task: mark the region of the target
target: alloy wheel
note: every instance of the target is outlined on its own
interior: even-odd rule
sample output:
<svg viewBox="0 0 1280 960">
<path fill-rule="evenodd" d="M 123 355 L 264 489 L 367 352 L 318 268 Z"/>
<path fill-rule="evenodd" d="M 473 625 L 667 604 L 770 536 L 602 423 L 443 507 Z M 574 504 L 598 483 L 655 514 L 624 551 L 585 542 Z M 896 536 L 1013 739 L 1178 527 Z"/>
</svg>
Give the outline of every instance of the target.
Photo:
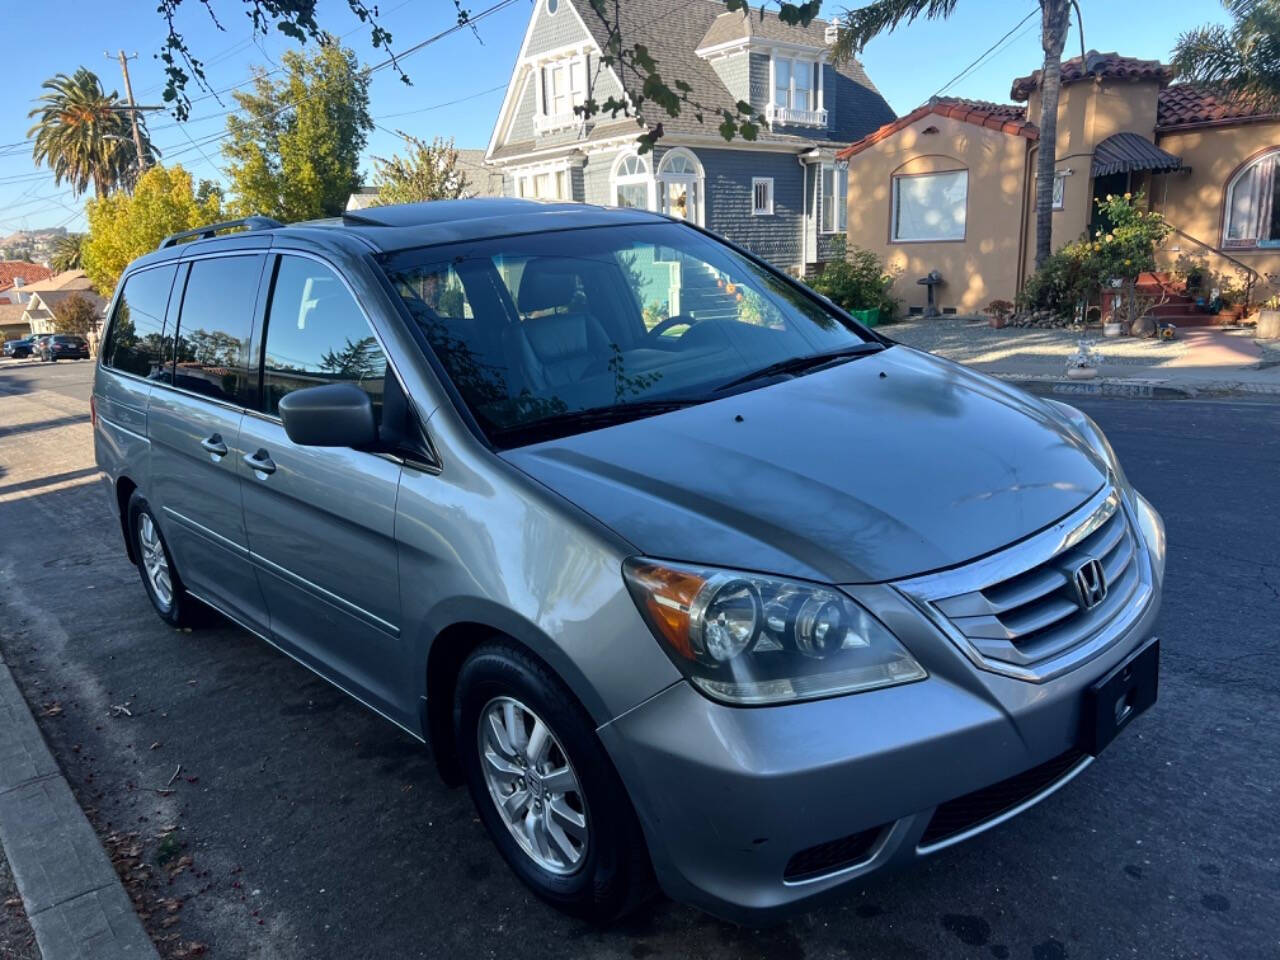
<svg viewBox="0 0 1280 960">
<path fill-rule="evenodd" d="M 570 875 L 580 867 L 588 850 L 589 830 L 585 800 L 574 768 L 551 728 L 526 705 L 511 697 L 496 697 L 481 710 L 477 736 L 482 772 L 490 795 L 505 825 L 524 852 L 541 868 L 556 875 Z"/>
<path fill-rule="evenodd" d="M 173 599 L 173 590 L 168 560 L 156 526 L 150 514 L 144 511 L 139 513 L 137 523 L 139 545 L 141 549 L 141 560 L 149 583 L 161 607 L 166 611 L 171 607 Z"/>
</svg>

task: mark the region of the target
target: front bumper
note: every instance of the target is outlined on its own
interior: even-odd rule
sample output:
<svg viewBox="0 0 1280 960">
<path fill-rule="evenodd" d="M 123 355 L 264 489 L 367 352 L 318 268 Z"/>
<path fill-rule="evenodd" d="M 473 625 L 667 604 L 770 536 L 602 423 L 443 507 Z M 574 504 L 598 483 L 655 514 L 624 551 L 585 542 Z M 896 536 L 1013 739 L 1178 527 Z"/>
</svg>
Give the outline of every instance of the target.
<svg viewBox="0 0 1280 960">
<path fill-rule="evenodd" d="M 1145 608 L 1114 643 L 1078 668 L 1040 684 L 977 670 L 900 598 L 883 588 L 859 597 L 904 640 L 930 674 L 924 681 L 862 694 L 767 708 L 735 708 L 712 702 L 681 681 L 599 729 L 599 733 L 629 791 L 644 828 L 659 881 L 668 895 L 735 922 L 761 923 L 793 911 L 871 872 L 913 861 L 991 827 L 1048 795 L 1088 765 L 1089 757 L 1077 752 L 1085 690 L 1151 637 L 1160 599 L 1158 583 Z M 939 806 L 1018 776 L 1029 791 L 1023 803 L 937 842 L 924 839 Z M 843 854 L 847 863 L 822 872 L 821 862 L 838 862 Z"/>
</svg>

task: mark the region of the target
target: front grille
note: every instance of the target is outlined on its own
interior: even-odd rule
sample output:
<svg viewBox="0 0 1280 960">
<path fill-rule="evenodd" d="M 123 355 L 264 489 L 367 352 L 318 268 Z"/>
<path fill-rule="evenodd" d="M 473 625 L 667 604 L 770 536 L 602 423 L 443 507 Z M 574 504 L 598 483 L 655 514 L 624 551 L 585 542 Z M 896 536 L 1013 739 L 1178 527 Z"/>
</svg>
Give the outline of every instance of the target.
<svg viewBox="0 0 1280 960">
<path fill-rule="evenodd" d="M 1041 793 L 1072 771 L 1087 755 L 1075 748 L 1057 757 L 1003 781 L 939 805 L 918 844 L 919 848 L 930 847 L 996 818 Z"/>
<path fill-rule="evenodd" d="M 790 858 L 784 870 L 784 881 L 793 882 L 832 873 L 868 859 L 883 827 L 874 827 L 867 830 L 808 848 L 797 853 Z"/>
<path fill-rule="evenodd" d="M 923 599 L 942 615 L 983 659 L 1022 668 L 1057 657 L 1097 632 L 1130 605 L 1143 581 L 1137 541 L 1119 496 L 1112 491 L 1098 501 L 1050 554 L 1028 555 L 1025 566 L 1017 563 L 1020 547 L 1011 548 L 1007 564 L 990 567 L 990 575 L 979 580 L 977 590 L 970 582 L 952 584 L 939 576 L 933 594 Z M 1081 601 L 1073 579 L 1076 570 L 1092 558 L 1101 562 L 1107 587 L 1105 599 L 1088 609 Z"/>
</svg>

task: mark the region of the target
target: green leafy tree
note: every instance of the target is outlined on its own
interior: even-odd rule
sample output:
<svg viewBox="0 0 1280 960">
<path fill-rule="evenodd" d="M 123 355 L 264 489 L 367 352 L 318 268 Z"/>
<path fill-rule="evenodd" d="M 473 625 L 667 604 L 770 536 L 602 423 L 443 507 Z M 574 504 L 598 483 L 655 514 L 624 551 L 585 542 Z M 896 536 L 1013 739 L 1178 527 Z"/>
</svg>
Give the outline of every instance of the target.
<svg viewBox="0 0 1280 960">
<path fill-rule="evenodd" d="M 359 158 L 373 124 L 369 114 L 369 73 L 359 69 L 354 53 L 328 38 L 307 54 L 291 50 L 282 57 L 283 78 L 277 81 L 258 70 L 251 90 L 234 92 L 238 107 L 227 119 L 229 138 L 222 148 L 228 162 L 233 211 L 238 215 L 264 214 L 287 222 L 341 214 L 351 193 L 360 186 Z"/>
<path fill-rule="evenodd" d="M 1230 25 L 1205 25 L 1182 34 L 1175 47 L 1173 63 L 1181 79 L 1206 84 L 1228 97 L 1254 103 L 1265 109 L 1280 109 L 1280 0 L 1222 0 L 1233 21 Z"/>
<path fill-rule="evenodd" d="M 1056 128 L 1061 86 L 1061 62 L 1074 0 L 1039 0 L 1041 27 L 1041 44 L 1044 56 L 1040 85 L 1041 101 L 1035 187 L 1036 231 L 1035 262 L 1037 268 L 1044 263 L 1051 251 L 1052 223 L 1052 196 L 1056 155 Z M 832 55 L 836 61 L 859 53 L 872 38 L 919 19 L 947 19 L 953 12 L 959 0 L 875 0 L 865 6 L 847 12 Z"/>
<path fill-rule="evenodd" d="M 388 159 L 374 157 L 374 181 L 378 189 L 378 205 L 394 204 L 458 198 L 465 195 L 468 184 L 467 176 L 458 166 L 459 155 L 452 138 L 435 137 L 430 143 L 403 132 L 398 132 L 409 148 L 408 156 L 394 155 Z"/>
<path fill-rule="evenodd" d="M 81 233 L 68 233 L 54 240 L 50 258 L 50 266 L 56 272 L 80 269 L 83 267 L 83 250 L 87 234 Z"/>
<path fill-rule="evenodd" d="M 86 297 L 79 293 L 74 293 L 53 304 L 52 309 L 54 330 L 59 333 L 87 336 L 94 328 L 99 317 L 98 308 Z"/>
<path fill-rule="evenodd" d="M 45 165 L 50 168 L 58 185 L 66 181 L 78 196 L 92 184 L 96 196 L 102 197 L 118 189 L 132 187 L 137 175 L 138 161 L 128 113 L 116 92 L 105 93 L 98 76 L 82 66 L 71 76 L 60 73 L 42 83 L 43 93 L 27 116 L 37 119 L 26 136 L 34 137 L 33 158 L 37 166 Z M 157 152 L 150 142 L 140 116 L 140 132 L 147 164 L 155 163 Z"/>
<path fill-rule="evenodd" d="M 123 270 L 133 259 L 156 248 L 162 239 L 169 234 L 210 224 L 221 219 L 221 206 L 215 194 L 199 201 L 191 176 L 180 166 L 167 167 L 156 165 L 148 169 L 140 178 L 132 195 L 120 193 L 91 200 L 85 208 L 90 228 L 83 252 L 83 268 L 97 289 L 103 291 L 113 290 Z"/>
</svg>

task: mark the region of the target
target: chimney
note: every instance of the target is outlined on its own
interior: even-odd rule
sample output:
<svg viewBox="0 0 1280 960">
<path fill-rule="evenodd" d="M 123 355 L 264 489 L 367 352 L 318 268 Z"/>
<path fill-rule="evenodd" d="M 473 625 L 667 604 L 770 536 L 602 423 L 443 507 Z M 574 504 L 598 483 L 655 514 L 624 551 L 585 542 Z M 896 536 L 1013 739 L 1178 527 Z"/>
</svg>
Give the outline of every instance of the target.
<svg viewBox="0 0 1280 960">
<path fill-rule="evenodd" d="M 836 16 L 830 22 L 825 29 L 824 34 L 824 40 L 827 45 L 834 45 L 837 41 L 842 21 L 840 17 Z"/>
<path fill-rule="evenodd" d="M 19 275 L 15 275 L 12 279 L 13 285 L 15 289 L 19 288 L 25 285 L 25 278 Z"/>
</svg>

